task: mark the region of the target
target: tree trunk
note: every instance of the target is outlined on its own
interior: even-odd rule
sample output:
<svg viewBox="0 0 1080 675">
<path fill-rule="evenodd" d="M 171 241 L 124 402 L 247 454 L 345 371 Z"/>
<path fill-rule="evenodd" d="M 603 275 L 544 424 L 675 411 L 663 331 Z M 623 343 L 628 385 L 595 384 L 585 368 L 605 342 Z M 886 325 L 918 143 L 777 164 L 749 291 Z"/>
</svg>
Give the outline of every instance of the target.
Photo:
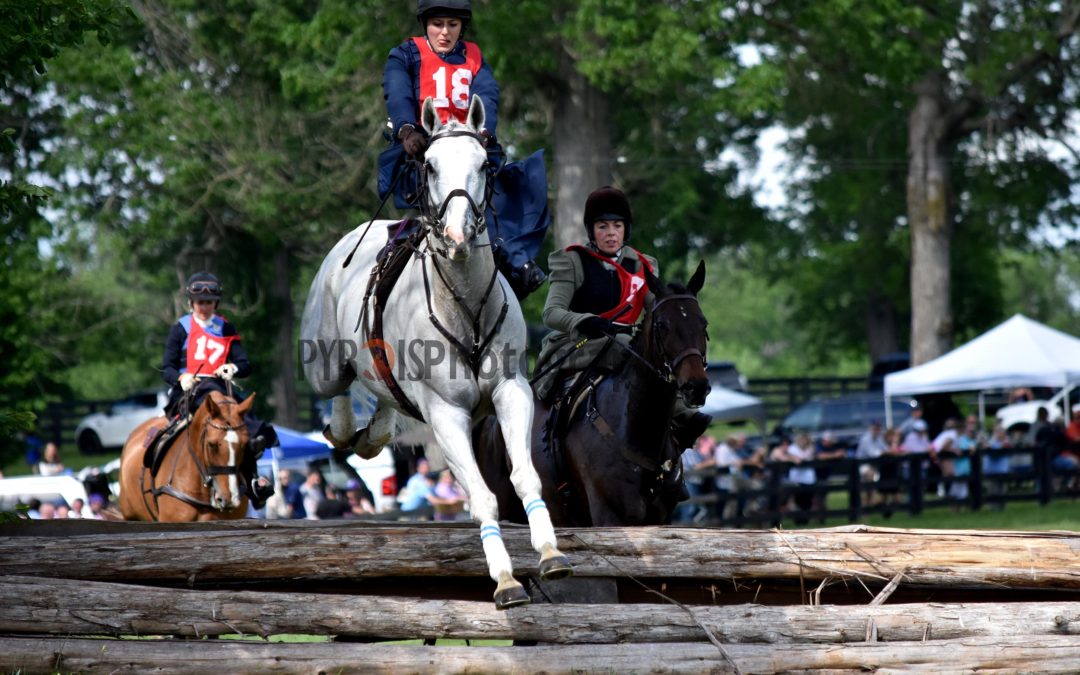
<svg viewBox="0 0 1080 675">
<path fill-rule="evenodd" d="M 950 259 L 952 228 L 949 204 L 951 175 L 949 162 L 951 153 L 946 118 L 947 105 L 943 75 L 936 71 L 927 75 L 915 87 L 917 102 L 909 117 L 909 165 L 907 183 L 907 205 L 911 242 L 911 299 L 912 307 L 911 352 L 913 366 L 927 362 L 947 352 L 952 346 L 953 326 L 951 303 L 951 263 Z"/>
<path fill-rule="evenodd" d="M 284 246 L 280 246 L 274 254 L 274 279 L 272 287 L 272 294 L 280 310 L 277 334 L 277 361 L 272 386 L 273 402 L 276 413 L 275 420 L 290 428 L 296 428 L 298 417 L 296 382 L 296 366 L 294 333 L 295 312 L 291 294 L 289 250 Z"/>
<path fill-rule="evenodd" d="M 611 183 L 611 158 L 610 117 L 606 96 L 591 85 L 576 68 L 572 59 L 563 49 L 560 60 L 560 79 L 564 85 L 558 89 L 553 128 L 556 195 L 553 230 L 555 249 L 586 241 L 582 218 L 586 198 L 595 188 Z"/>
<path fill-rule="evenodd" d="M 868 299 L 865 314 L 865 322 L 871 362 L 875 362 L 884 355 L 899 351 L 899 344 L 897 338 L 897 327 L 895 306 L 891 300 L 879 291 L 872 291 Z"/>
<path fill-rule="evenodd" d="M 456 639 L 525 640 L 559 643 L 693 642 L 707 640 L 706 629 L 723 642 L 789 644 L 862 642 L 870 626 L 877 641 L 913 641 L 987 637 L 1077 635 L 1080 631 L 1080 602 L 928 603 L 885 605 L 769 605 L 693 606 L 690 610 L 671 604 L 585 604 L 580 597 L 566 604 L 536 604 L 515 610 L 512 615 L 493 611 L 490 602 L 321 593 L 192 590 L 28 577 L 0 577 L 0 632 L 75 635 L 161 635 L 204 636 L 243 633 L 264 636 L 278 634 L 314 634 L 379 639 L 441 638 Z"/>
</svg>

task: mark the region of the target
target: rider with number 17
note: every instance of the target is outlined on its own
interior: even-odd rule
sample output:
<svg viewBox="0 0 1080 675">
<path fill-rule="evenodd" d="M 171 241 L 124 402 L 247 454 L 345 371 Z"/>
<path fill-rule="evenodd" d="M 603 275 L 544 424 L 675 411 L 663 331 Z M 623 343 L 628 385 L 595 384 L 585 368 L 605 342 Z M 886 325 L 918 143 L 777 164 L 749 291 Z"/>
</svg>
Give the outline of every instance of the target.
<svg viewBox="0 0 1080 675">
<path fill-rule="evenodd" d="M 191 311 L 172 324 L 166 343 L 161 368 L 162 377 L 171 387 L 165 412 L 171 427 L 181 418 L 195 411 L 205 396 L 213 390 L 229 395 L 227 384 L 235 378 L 246 378 L 253 371 L 236 328 L 217 311 L 222 295 L 222 287 L 216 276 L 206 271 L 191 275 L 185 287 Z M 249 414 L 244 420 L 249 432 L 250 447 L 240 468 L 244 478 L 243 484 L 254 507 L 259 509 L 274 492 L 273 485 L 257 476 L 255 464 L 265 448 L 277 444 L 277 436 L 272 426 Z M 193 400 L 188 401 L 185 409 L 185 395 L 194 389 Z M 246 398 L 234 390 L 232 397 L 239 401 Z"/>
</svg>

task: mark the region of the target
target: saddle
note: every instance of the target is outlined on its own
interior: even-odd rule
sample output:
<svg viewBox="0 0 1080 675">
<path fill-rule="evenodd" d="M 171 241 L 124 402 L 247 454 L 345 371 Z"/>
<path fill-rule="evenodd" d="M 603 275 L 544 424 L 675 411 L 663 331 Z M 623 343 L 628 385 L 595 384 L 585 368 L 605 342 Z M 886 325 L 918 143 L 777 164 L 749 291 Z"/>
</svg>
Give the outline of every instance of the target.
<svg viewBox="0 0 1080 675">
<path fill-rule="evenodd" d="M 185 415 L 174 418 L 163 428 L 153 426 L 148 429 L 143 442 L 144 451 L 143 458 L 144 467 L 150 470 L 151 477 L 156 476 L 169 447 L 175 439 L 189 424 L 191 417 Z"/>
</svg>

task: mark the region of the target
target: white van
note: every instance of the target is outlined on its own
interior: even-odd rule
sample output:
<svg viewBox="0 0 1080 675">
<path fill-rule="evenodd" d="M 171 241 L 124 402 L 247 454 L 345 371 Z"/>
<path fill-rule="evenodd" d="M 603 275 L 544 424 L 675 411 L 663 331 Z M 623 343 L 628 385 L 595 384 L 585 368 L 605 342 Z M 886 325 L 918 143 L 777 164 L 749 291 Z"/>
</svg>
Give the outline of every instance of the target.
<svg viewBox="0 0 1080 675">
<path fill-rule="evenodd" d="M 25 504 L 33 497 L 44 503 L 62 500 L 70 506 L 77 499 L 81 499 L 83 504 L 82 517 L 92 518 L 93 514 L 89 505 L 89 498 L 83 483 L 72 475 L 38 476 L 34 475 L 0 479 L 0 511 L 13 511 L 19 503 Z"/>
</svg>

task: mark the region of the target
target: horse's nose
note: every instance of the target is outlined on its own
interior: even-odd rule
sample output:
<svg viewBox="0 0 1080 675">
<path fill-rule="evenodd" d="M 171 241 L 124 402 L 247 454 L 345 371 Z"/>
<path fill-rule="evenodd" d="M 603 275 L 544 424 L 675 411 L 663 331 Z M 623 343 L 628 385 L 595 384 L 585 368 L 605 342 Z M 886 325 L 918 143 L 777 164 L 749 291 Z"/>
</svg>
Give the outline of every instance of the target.
<svg viewBox="0 0 1080 675">
<path fill-rule="evenodd" d="M 704 404 L 705 399 L 712 389 L 707 379 L 696 379 L 685 382 L 680 388 L 684 401 L 691 406 L 700 406 Z"/>
<path fill-rule="evenodd" d="M 219 510 L 223 510 L 226 505 L 225 499 L 215 492 L 214 496 L 212 498 L 212 502 L 215 508 Z"/>
</svg>

